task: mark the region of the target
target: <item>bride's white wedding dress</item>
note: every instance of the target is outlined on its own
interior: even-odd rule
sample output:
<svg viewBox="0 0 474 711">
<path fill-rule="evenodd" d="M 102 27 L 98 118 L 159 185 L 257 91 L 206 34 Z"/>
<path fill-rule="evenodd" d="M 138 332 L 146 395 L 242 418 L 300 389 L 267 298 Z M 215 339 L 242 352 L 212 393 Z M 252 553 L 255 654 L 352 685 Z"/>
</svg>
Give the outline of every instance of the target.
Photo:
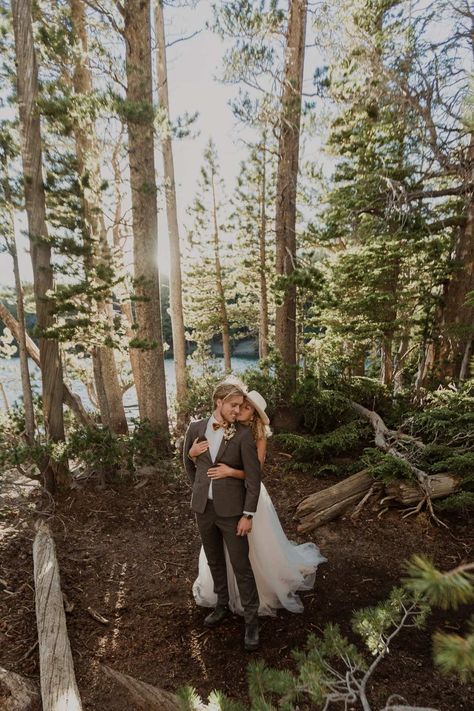
<svg viewBox="0 0 474 711">
<path fill-rule="evenodd" d="M 303 611 L 303 604 L 296 592 L 313 589 L 317 566 L 326 560 L 314 543 L 306 543 L 298 545 L 288 540 L 284 532 L 270 497 L 262 483 L 257 510 L 254 517 L 252 531 L 249 535 L 249 555 L 257 586 L 260 600 L 259 615 L 275 615 L 276 608 L 285 608 L 292 612 L 299 613 Z M 193 585 L 193 594 L 197 604 L 206 607 L 214 607 L 217 601 L 212 577 L 205 553 L 201 546 L 199 561 L 199 574 Z M 227 551 L 225 549 L 230 610 L 243 615 L 237 584 Z"/>
</svg>

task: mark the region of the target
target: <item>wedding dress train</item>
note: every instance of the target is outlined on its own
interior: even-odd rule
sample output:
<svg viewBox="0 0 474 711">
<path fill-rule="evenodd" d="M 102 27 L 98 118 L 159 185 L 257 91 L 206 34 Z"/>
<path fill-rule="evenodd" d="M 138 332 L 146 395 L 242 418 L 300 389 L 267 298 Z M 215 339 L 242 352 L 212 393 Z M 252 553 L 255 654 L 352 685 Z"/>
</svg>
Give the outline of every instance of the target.
<svg viewBox="0 0 474 711">
<path fill-rule="evenodd" d="M 260 600 L 259 615 L 275 615 L 276 608 L 285 608 L 292 612 L 299 613 L 303 611 L 303 605 L 297 591 L 311 590 L 314 586 L 316 570 L 319 564 L 327 561 L 314 543 L 296 544 L 288 540 L 284 532 L 270 497 L 264 485 L 262 484 L 257 510 L 254 517 L 252 531 L 249 535 L 249 555 L 257 586 Z M 199 572 L 193 586 L 193 592 L 196 603 L 201 606 L 212 607 L 216 605 L 217 597 L 214 591 L 213 580 L 204 550 L 201 546 L 199 561 Z M 227 551 L 226 549 L 227 575 L 229 594 L 229 606 L 232 611 L 243 614 L 238 588 Z"/>
</svg>

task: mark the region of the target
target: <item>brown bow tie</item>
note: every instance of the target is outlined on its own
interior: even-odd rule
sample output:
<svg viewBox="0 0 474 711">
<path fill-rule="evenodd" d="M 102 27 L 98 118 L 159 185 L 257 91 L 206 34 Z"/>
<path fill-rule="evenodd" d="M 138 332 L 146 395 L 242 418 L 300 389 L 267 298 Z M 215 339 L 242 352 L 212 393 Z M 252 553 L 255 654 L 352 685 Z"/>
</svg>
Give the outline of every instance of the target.
<svg viewBox="0 0 474 711">
<path fill-rule="evenodd" d="M 226 429 L 227 427 L 227 423 L 225 422 L 213 422 L 212 425 L 214 431 L 216 431 L 221 428 Z"/>
</svg>

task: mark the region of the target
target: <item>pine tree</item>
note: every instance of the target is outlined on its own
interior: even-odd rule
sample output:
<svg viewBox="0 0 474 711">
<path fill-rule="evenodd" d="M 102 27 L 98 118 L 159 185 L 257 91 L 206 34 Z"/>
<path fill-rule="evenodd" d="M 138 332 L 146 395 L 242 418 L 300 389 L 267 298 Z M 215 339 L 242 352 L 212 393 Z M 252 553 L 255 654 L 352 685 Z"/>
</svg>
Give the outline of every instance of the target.
<svg viewBox="0 0 474 711">
<path fill-rule="evenodd" d="M 403 385 L 402 375 L 408 356 L 416 350 L 416 338 L 422 348 L 432 327 L 443 283 L 447 276 L 447 257 L 449 253 L 449 222 L 459 214 L 459 199 L 456 192 L 440 191 L 447 199 L 438 207 L 429 202 L 438 192 L 424 189 L 427 146 L 420 140 L 424 125 L 418 113 L 407 103 L 401 111 L 392 84 L 386 75 L 395 64 L 398 76 L 410 83 L 417 72 L 411 33 L 388 6 L 361 2 L 343 16 L 347 31 L 337 48 L 337 56 L 322 82 L 330 85 L 331 96 L 344 107 L 333 123 L 329 142 L 338 160 L 318 242 L 330 248 L 334 255 L 330 262 L 331 281 L 334 285 L 331 304 L 323 316 L 327 337 L 331 334 L 338 339 L 343 362 L 352 368 L 371 351 L 375 350 L 381 381 L 398 389 Z"/>
<path fill-rule="evenodd" d="M 29 446 L 34 446 L 36 428 L 26 340 L 26 325 L 23 287 L 21 282 L 17 246 L 15 222 L 15 210 L 21 206 L 20 190 L 13 180 L 11 166 L 19 154 L 18 142 L 15 127 L 10 121 L 1 121 L 0 127 L 0 221 L 5 248 L 12 257 L 15 284 L 16 302 L 16 313 L 19 327 L 18 348 L 19 353 L 24 415 L 25 419 L 25 438 Z"/>
<path fill-rule="evenodd" d="M 285 66 L 282 82 L 281 109 L 279 132 L 279 158 L 277 179 L 275 227 L 276 237 L 276 273 L 283 285 L 283 292 L 276 310 L 275 329 L 275 346 L 287 369 L 288 395 L 294 391 L 296 384 L 296 368 L 297 364 L 296 343 L 296 314 L 297 310 L 296 287 L 291 278 L 296 266 L 297 241 L 296 236 L 296 197 L 298 173 L 303 74 L 304 64 L 307 13 L 307 0 L 289 0 L 289 15 L 286 41 Z"/>
<path fill-rule="evenodd" d="M 236 260 L 236 268 L 234 272 L 236 305 L 240 327 L 245 327 L 253 332 L 257 323 L 258 346 L 259 358 L 264 359 L 269 356 L 270 342 L 270 322 L 273 326 L 273 306 L 270 288 L 272 284 L 271 276 L 274 259 L 274 241 L 273 237 L 275 182 L 275 167 L 274 154 L 267 129 L 263 128 L 260 141 L 249 147 L 249 156 L 242 164 L 236 187 L 231 201 L 233 209 L 230 218 L 230 229 L 236 236 L 234 252 L 245 255 L 244 259 Z M 258 300 L 254 297 L 258 294 Z"/>
<path fill-rule="evenodd" d="M 227 371 L 231 371 L 231 352 L 228 286 L 229 282 L 223 252 L 227 249 L 223 238 L 225 214 L 223 216 L 223 182 L 221 178 L 216 148 L 211 138 L 204 152 L 204 158 L 196 198 L 188 211 L 193 220 L 193 224 L 189 234 L 188 269 L 186 279 L 187 285 L 185 299 L 186 321 L 192 329 L 192 339 L 206 345 L 218 332 L 222 339 L 224 358 L 224 366 Z"/>
<path fill-rule="evenodd" d="M 154 429 L 167 439 L 168 434 L 168 420 L 161 325 L 159 276 L 157 260 L 158 241 L 155 164 L 154 159 L 154 124 L 153 89 L 151 54 L 151 21 L 149 0 L 126 0 L 122 8 L 124 23 L 123 35 L 126 49 L 126 69 L 127 79 L 126 102 L 123 106 L 127 124 L 133 223 L 135 308 L 136 316 L 136 339 L 130 346 L 137 348 L 140 367 L 139 406 L 141 418 L 148 420 Z"/>
<path fill-rule="evenodd" d="M 32 27 L 32 14 L 30 0 L 13 0 L 12 7 L 17 66 L 17 81 L 20 127 L 22 138 L 22 155 L 25 199 L 33 268 L 38 326 L 40 330 L 40 354 L 42 382 L 43 406 L 47 435 L 54 442 L 64 440 L 62 363 L 57 339 L 44 337 L 54 321 L 51 294 L 53 290 L 53 280 L 51 260 L 51 250 L 46 223 L 46 208 L 42 172 L 42 150 L 40 120 L 36 107 L 38 92 L 38 75 Z M 69 478 L 65 468 L 51 460 L 43 475 L 46 489 L 51 492 L 59 485 L 66 484 Z"/>
<path fill-rule="evenodd" d="M 162 0 L 158 0 L 155 4 L 155 29 L 157 45 L 157 64 L 158 98 L 160 108 L 162 113 L 161 138 L 164 172 L 166 205 L 170 251 L 170 307 L 173 338 L 173 355 L 175 366 L 176 388 L 176 397 L 178 405 L 178 419 L 183 420 L 181 408 L 186 398 L 187 392 L 186 367 L 186 350 L 182 295 L 180 240 L 178 222 L 176 188 L 172 143 L 168 87 L 165 32 L 163 8 Z"/>
</svg>

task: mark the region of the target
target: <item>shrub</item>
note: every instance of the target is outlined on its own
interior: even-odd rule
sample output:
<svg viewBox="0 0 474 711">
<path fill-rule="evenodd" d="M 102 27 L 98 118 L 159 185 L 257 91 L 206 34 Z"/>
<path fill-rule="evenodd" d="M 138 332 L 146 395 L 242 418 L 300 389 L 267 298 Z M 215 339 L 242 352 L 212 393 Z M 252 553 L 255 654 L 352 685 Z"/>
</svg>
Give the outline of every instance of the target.
<svg viewBox="0 0 474 711">
<path fill-rule="evenodd" d="M 382 481 L 386 484 L 399 479 L 411 479 L 415 480 L 415 476 L 409 464 L 405 461 L 374 448 L 369 448 L 365 450 L 361 460 L 363 465 L 370 473 L 374 478 Z"/>
<path fill-rule="evenodd" d="M 308 377 L 300 382 L 293 397 L 292 402 L 303 414 L 303 426 L 309 432 L 329 432 L 342 423 L 355 417 L 351 407 L 349 398 L 343 393 L 336 390 L 321 388 L 315 378 Z"/>
<path fill-rule="evenodd" d="M 311 437 L 294 434 L 281 434 L 275 436 L 275 441 L 282 443 L 293 455 L 297 462 L 313 462 L 324 458 L 343 454 L 359 447 L 361 442 L 367 437 L 370 431 L 368 426 L 358 420 L 353 420 L 328 433 Z"/>
</svg>

